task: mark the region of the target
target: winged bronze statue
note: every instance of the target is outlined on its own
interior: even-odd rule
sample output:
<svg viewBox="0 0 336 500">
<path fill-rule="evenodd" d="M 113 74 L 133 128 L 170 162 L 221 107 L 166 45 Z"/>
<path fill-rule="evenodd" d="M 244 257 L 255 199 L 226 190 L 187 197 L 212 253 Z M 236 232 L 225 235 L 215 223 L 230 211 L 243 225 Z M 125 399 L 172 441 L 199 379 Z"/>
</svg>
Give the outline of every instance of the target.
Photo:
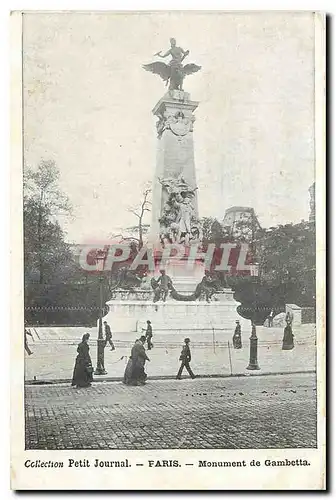
<svg viewBox="0 0 336 500">
<path fill-rule="evenodd" d="M 168 65 L 162 62 L 156 62 L 144 65 L 143 66 L 144 69 L 160 76 L 165 81 L 167 86 L 169 83 L 169 90 L 183 90 L 182 86 L 185 76 L 192 74 L 200 70 L 202 67 L 192 63 L 190 64 L 182 65 L 183 60 L 189 55 L 189 51 L 184 51 L 181 47 L 177 47 L 175 38 L 170 38 L 171 47 L 163 56 L 160 51 L 154 55 L 164 58 L 170 55 L 172 58 Z"/>
</svg>

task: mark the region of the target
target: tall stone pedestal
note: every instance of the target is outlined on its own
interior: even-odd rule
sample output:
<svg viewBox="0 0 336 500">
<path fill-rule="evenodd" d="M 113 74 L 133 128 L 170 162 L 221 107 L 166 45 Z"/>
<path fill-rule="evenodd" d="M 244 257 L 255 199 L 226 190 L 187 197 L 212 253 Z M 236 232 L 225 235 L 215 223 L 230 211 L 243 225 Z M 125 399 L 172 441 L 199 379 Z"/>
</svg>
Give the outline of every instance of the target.
<svg viewBox="0 0 336 500">
<path fill-rule="evenodd" d="M 198 102 L 190 100 L 190 95 L 182 91 L 173 90 L 166 93 L 160 100 L 153 109 L 153 113 L 158 119 L 156 124 L 157 130 L 157 150 L 156 167 L 152 187 L 152 220 L 149 241 L 154 244 L 158 243 L 158 239 L 160 232 L 160 225 L 159 220 L 162 215 L 164 207 L 168 199 L 167 191 L 163 187 L 159 180 L 170 178 L 176 179 L 181 175 L 188 185 L 195 189 L 195 193 L 191 201 L 194 211 L 195 216 L 198 217 L 197 189 L 195 169 L 193 136 L 194 112 L 198 106 Z"/>
</svg>

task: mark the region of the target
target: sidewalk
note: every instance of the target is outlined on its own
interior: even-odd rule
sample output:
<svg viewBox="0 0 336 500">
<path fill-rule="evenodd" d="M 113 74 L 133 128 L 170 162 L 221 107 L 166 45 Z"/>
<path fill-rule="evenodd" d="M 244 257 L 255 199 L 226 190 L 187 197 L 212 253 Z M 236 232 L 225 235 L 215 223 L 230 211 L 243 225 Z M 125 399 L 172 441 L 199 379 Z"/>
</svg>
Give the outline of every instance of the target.
<svg viewBox="0 0 336 500">
<path fill-rule="evenodd" d="M 254 375 L 307 372 L 313 372 L 316 368 L 316 360 L 315 333 L 313 325 L 305 325 L 295 331 L 295 348 L 291 351 L 281 351 L 283 330 L 279 328 L 270 328 L 258 327 L 257 334 L 259 339 L 258 358 L 260 370 L 253 372 L 246 370 L 249 359 L 249 338 L 243 338 L 243 348 L 237 351 L 232 348 L 231 336 L 226 332 L 215 332 L 215 337 L 210 334 L 202 335 L 198 334 L 191 338 L 192 359 L 191 364 L 193 371 L 200 376 Z M 35 382 L 64 381 L 71 380 L 74 363 L 77 354 L 76 347 L 83 333 L 88 330 L 91 334 L 90 352 L 94 367 L 96 363 L 96 343 L 94 339 L 97 335 L 96 329 L 41 329 L 37 329 L 38 337 L 34 335 L 35 341 L 29 343 L 34 355 L 25 357 L 25 376 L 26 382 L 37 381 Z M 170 378 L 175 377 L 179 366 L 179 357 L 184 336 L 182 331 L 180 334 L 168 334 L 154 335 L 153 342 L 155 347 L 147 353 L 151 361 L 146 363 L 146 371 L 149 377 Z M 94 377 L 98 380 L 113 380 L 122 378 L 130 351 L 135 339 L 140 335 L 135 333 L 131 333 L 121 339 L 114 335 L 115 351 L 111 351 L 108 346 L 105 350 L 105 367 L 108 372 L 106 376 Z M 228 338 L 230 343 L 230 350 L 228 346 Z"/>
</svg>

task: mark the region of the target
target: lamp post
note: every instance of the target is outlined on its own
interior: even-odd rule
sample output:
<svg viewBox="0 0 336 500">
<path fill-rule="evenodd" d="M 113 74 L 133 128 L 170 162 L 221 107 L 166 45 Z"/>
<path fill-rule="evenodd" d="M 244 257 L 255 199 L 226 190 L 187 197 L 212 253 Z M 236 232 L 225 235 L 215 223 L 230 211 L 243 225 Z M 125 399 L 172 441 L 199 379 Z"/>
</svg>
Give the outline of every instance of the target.
<svg viewBox="0 0 336 500">
<path fill-rule="evenodd" d="M 103 276 L 104 266 L 106 255 L 105 251 L 99 249 L 96 253 L 96 268 L 99 275 L 99 318 L 98 327 L 97 350 L 97 362 L 96 369 L 94 373 L 96 375 L 104 375 L 107 373 L 104 366 L 104 356 L 105 342 L 103 336 L 102 322 L 103 306 L 103 282 L 104 278 Z"/>
<path fill-rule="evenodd" d="M 256 312 L 256 297 L 255 282 L 255 278 L 257 278 L 259 274 L 259 265 L 256 263 L 250 266 L 251 276 L 252 277 L 254 302 L 253 312 L 251 322 L 252 327 L 250 339 L 250 355 L 249 364 L 246 369 L 249 370 L 259 370 L 260 368 L 258 364 L 258 340 L 256 332 L 255 320 Z"/>
</svg>

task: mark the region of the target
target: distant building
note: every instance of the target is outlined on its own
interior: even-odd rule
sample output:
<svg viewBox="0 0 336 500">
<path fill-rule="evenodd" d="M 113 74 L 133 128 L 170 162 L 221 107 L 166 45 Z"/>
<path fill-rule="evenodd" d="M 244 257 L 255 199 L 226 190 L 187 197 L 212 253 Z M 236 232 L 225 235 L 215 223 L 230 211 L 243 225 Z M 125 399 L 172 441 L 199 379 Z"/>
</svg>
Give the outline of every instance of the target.
<svg viewBox="0 0 336 500">
<path fill-rule="evenodd" d="M 310 198 L 310 207 L 309 222 L 315 223 L 315 182 L 310 186 L 309 190 Z"/>
<path fill-rule="evenodd" d="M 234 206 L 226 210 L 223 221 L 223 227 L 229 227 L 232 235 L 233 236 L 238 238 L 242 236 L 247 240 L 253 240 L 256 231 L 261 228 L 259 222 L 255 213 L 254 209 L 250 207 Z"/>
</svg>

